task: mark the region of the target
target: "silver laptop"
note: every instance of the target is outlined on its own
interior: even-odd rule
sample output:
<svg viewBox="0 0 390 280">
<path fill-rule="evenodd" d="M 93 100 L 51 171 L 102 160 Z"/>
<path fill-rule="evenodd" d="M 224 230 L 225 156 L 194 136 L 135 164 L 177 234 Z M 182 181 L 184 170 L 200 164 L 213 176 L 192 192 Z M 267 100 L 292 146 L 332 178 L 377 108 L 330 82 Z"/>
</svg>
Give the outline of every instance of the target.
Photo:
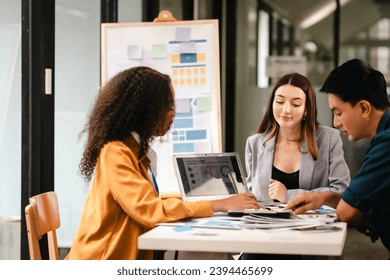
<svg viewBox="0 0 390 280">
<path fill-rule="evenodd" d="M 173 163 L 183 201 L 212 200 L 226 198 L 235 194 L 248 192 L 244 174 L 238 153 L 233 152 L 229 153 L 223 153 L 182 154 L 177 154 L 173 155 Z"/>
</svg>

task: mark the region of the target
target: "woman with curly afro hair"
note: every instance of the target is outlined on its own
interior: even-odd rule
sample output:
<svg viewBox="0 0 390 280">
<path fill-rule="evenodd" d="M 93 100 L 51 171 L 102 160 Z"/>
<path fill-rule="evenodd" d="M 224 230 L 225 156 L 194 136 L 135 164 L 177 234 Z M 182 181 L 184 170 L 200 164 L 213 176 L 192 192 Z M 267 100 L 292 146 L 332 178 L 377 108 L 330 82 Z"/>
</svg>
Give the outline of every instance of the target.
<svg viewBox="0 0 390 280">
<path fill-rule="evenodd" d="M 87 135 L 87 140 L 79 167 L 81 173 L 87 181 L 93 181 L 86 199 L 79 226 L 70 251 L 65 259 L 152 259 L 154 252 L 138 249 L 136 240 L 139 236 L 162 222 L 170 222 L 188 218 L 211 216 L 215 212 L 225 212 L 230 209 L 260 208 L 253 194 L 240 194 L 222 200 L 191 202 L 184 202 L 176 197 L 162 200 L 159 196 L 157 187 L 153 183 L 152 169 L 156 164 L 155 152 L 150 147 L 154 137 L 163 136 L 169 129 L 175 116 L 174 105 L 174 92 L 169 76 L 147 67 L 134 67 L 121 72 L 108 81 L 100 91 L 84 130 Z"/>
</svg>

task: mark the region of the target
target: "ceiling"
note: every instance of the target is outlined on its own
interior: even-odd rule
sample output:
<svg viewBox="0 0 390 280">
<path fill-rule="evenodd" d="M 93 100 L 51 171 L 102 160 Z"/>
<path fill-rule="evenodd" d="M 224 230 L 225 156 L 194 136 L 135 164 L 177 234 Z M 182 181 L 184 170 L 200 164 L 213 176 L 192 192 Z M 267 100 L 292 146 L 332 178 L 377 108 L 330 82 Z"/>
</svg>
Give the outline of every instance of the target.
<svg viewBox="0 0 390 280">
<path fill-rule="evenodd" d="M 333 46 L 333 23 L 334 19 L 333 14 L 336 8 L 336 0 L 263 0 L 270 6 L 281 16 L 289 20 L 294 25 L 301 29 L 305 36 L 305 40 L 310 40 L 329 48 Z M 340 43 L 342 44 L 350 40 L 358 33 L 384 17 L 390 18 L 390 0 L 340 0 L 341 9 L 340 18 Z M 313 17 L 318 18 L 312 22 Z"/>
</svg>

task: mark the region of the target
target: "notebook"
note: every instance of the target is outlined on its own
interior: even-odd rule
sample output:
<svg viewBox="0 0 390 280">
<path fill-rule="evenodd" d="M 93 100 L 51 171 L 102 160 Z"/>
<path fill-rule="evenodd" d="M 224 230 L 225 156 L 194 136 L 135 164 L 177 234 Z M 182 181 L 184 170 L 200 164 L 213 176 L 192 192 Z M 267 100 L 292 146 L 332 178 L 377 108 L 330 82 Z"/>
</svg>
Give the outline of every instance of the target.
<svg viewBox="0 0 390 280">
<path fill-rule="evenodd" d="M 235 194 L 248 192 L 244 174 L 238 153 L 234 152 L 226 153 L 180 154 L 173 155 L 173 163 L 183 201 L 212 200 L 226 198 Z"/>
</svg>

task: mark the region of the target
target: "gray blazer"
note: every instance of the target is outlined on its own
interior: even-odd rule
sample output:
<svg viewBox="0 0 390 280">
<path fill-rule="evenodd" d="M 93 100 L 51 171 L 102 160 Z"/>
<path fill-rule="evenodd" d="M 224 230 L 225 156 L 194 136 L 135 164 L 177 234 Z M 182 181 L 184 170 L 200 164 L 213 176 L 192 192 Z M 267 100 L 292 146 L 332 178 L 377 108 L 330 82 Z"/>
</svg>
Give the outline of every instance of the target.
<svg viewBox="0 0 390 280">
<path fill-rule="evenodd" d="M 286 199 L 287 201 L 300 192 L 313 191 L 326 191 L 343 192 L 350 182 L 350 172 L 343 155 L 344 154 L 339 131 L 333 128 L 320 125 L 317 130 L 316 137 L 319 150 L 318 158 L 315 162 L 308 151 L 307 146 L 306 142 L 302 142 L 301 147 L 301 151 L 307 151 L 301 155 L 301 162 L 299 176 L 299 189 L 287 190 Z M 249 188 L 256 196 L 259 201 L 271 202 L 272 200 L 268 194 L 268 188 L 271 177 L 276 137 L 271 138 L 264 146 L 263 142 L 266 137 L 266 134 L 255 134 L 248 137 L 246 144 L 245 155 L 245 160 L 247 175 L 247 183 Z"/>
</svg>

